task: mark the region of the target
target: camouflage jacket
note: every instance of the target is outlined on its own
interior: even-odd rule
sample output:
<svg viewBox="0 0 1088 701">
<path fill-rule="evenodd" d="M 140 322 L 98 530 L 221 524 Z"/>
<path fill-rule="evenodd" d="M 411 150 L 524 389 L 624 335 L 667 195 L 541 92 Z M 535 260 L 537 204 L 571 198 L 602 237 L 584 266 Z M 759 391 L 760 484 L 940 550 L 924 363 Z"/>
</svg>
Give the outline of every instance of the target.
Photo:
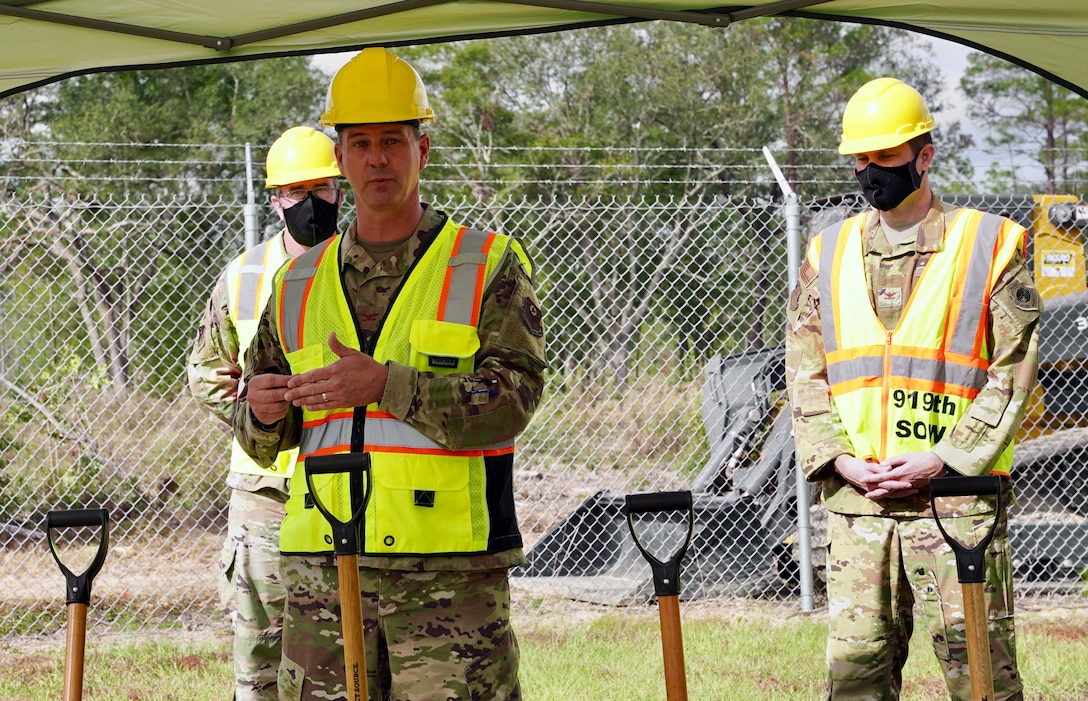
<svg viewBox="0 0 1088 701">
<path fill-rule="evenodd" d="M 229 283 L 225 271 L 219 277 L 201 317 L 186 367 L 188 386 L 193 397 L 219 422 L 226 434 L 230 435 L 240 380 L 242 376 L 240 361 L 242 352 L 236 328 L 229 311 L 227 290 Z M 283 478 L 247 474 L 231 471 L 227 477 L 228 487 L 252 492 L 269 488 L 286 493 L 286 482 Z M 282 234 L 277 234 L 275 243 L 283 247 Z"/>
<path fill-rule="evenodd" d="M 1036 376 L 1038 361 L 1038 337 L 1041 303 L 1023 256 L 1018 253 L 994 286 L 989 305 L 989 346 L 992 352 L 985 385 L 973 402 L 992 405 L 997 420 L 984 421 L 967 414 L 931 449 L 952 471 L 964 475 L 987 474 L 1020 426 Z M 829 394 L 824 343 L 820 319 L 818 273 L 805 260 L 787 308 L 786 369 L 799 463 L 809 481 L 819 482 L 828 509 L 842 514 L 930 514 L 928 490 L 903 499 L 870 500 L 840 477 L 832 464 L 838 455 L 853 455 L 852 447 L 832 404 L 832 412 L 807 412 L 805 398 Z M 933 206 L 920 226 L 918 237 L 892 247 L 880 227 L 879 218 L 870 217 L 863 235 L 866 280 L 872 306 L 887 329 L 895 326 L 931 255 L 941 249 L 946 225 L 959 210 L 943 203 L 934 195 Z"/>
<path fill-rule="evenodd" d="M 406 422 L 436 442 L 451 449 L 480 447 L 513 439 L 526 427 L 542 395 L 546 365 L 544 332 L 532 283 L 516 255 L 508 255 L 484 294 L 478 328 L 481 345 L 474 373 L 435 376 L 392 361 L 388 363 L 389 375 L 379 409 Z M 380 323 L 411 266 L 444 225 L 447 215 L 428 205 L 415 233 L 394 253 L 377 264 L 356 239 L 356 222 L 352 224 L 341 242 L 343 279 L 349 306 L 355 311 L 361 342 L 367 345 L 380 330 Z M 235 436 L 244 449 L 264 465 L 280 450 L 298 445 L 301 409 L 293 406 L 284 419 L 267 431 L 254 418 L 242 393 L 234 424 Z M 359 558 L 363 564 L 400 569 L 483 569 L 514 564 L 523 556 L 519 552 L 466 558 L 392 558 Z M 266 308 L 245 361 L 247 382 L 253 368 L 290 374 L 270 309 Z"/>
</svg>

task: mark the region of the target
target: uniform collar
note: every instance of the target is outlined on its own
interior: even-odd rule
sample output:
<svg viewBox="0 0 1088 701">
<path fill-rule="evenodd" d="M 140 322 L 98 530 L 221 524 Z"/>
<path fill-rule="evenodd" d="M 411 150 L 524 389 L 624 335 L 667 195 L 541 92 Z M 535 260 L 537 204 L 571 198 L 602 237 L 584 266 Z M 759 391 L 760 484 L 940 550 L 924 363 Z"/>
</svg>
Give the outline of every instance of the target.
<svg viewBox="0 0 1088 701">
<path fill-rule="evenodd" d="M 877 210 L 871 209 L 865 213 L 865 223 L 863 231 L 863 241 L 866 254 L 890 255 L 910 252 L 933 253 L 941 250 L 948 223 L 954 218 L 954 214 L 959 208 L 941 201 L 938 195 L 934 193 L 929 211 L 919 225 L 920 236 L 905 241 L 894 247 L 890 245 L 885 236 L 879 235 L 880 221 Z"/>
<path fill-rule="evenodd" d="M 414 233 L 404 242 L 399 250 L 379 264 L 374 261 L 364 247 L 357 242 L 357 220 L 353 220 L 346 233 L 342 242 L 342 268 L 352 266 L 367 274 L 377 266 L 388 269 L 387 272 L 406 271 L 434 239 L 445 223 L 448 215 L 424 202 L 424 211 Z"/>
</svg>

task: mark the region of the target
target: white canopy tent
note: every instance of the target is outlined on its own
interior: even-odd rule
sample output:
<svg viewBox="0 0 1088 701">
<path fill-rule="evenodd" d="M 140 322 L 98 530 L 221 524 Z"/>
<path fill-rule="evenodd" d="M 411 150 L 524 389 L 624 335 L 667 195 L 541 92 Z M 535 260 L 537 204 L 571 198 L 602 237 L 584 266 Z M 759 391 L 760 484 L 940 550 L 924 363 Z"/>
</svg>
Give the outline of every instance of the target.
<svg viewBox="0 0 1088 701">
<path fill-rule="evenodd" d="M 754 0 L 745 6 L 722 6 L 702 0 L 406 0 L 384 3 L 373 0 L 325 0 L 321 2 L 222 0 L 0 0 L 0 97 L 79 74 L 111 70 L 161 67 L 252 58 L 352 50 L 374 45 L 393 46 L 562 30 L 608 23 L 651 20 L 683 21 L 727 29 L 730 24 L 759 16 L 782 15 L 895 26 L 954 41 L 1010 60 L 1088 97 L 1088 3 L 1084 0 Z"/>
</svg>

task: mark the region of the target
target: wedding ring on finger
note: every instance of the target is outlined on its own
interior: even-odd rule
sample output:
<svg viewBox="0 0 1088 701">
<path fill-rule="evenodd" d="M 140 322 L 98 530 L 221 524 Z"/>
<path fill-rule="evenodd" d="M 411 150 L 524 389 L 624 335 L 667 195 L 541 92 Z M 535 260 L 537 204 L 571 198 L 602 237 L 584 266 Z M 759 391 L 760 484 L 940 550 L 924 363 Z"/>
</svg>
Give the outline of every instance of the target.
<svg viewBox="0 0 1088 701">
<path fill-rule="evenodd" d="M 322 401 L 326 403 L 328 402 L 327 394 L 324 392 L 321 393 Z"/>
</svg>

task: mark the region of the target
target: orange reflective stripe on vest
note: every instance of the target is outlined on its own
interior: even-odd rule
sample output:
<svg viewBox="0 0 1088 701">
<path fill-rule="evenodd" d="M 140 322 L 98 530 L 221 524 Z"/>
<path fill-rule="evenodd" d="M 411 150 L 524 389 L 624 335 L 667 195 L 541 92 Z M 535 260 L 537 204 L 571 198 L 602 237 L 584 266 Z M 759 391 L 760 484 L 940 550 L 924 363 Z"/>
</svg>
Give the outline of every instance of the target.
<svg viewBox="0 0 1088 701">
<path fill-rule="evenodd" d="M 317 271 L 326 255 L 337 256 L 342 235 L 330 237 L 319 249 L 312 249 L 305 254 L 292 260 L 282 272 L 282 278 L 277 290 L 277 325 L 283 350 L 288 353 L 301 349 L 305 345 L 304 334 L 305 310 Z"/>
<path fill-rule="evenodd" d="M 228 281 L 228 308 L 232 319 L 236 321 L 258 321 L 271 288 L 272 276 L 287 258 L 277 237 L 257 245 L 245 252 L 229 266 Z"/>
</svg>

